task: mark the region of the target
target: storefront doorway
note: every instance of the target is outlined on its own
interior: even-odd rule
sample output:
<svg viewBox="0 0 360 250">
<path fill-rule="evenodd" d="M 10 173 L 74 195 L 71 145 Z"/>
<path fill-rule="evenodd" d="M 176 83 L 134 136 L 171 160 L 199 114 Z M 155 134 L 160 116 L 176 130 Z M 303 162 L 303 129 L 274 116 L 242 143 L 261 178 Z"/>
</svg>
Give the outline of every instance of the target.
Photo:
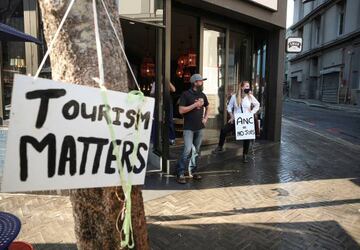
<svg viewBox="0 0 360 250">
<path fill-rule="evenodd" d="M 224 100 L 225 94 L 225 63 L 226 59 L 225 54 L 225 42 L 226 30 L 212 25 L 205 24 L 202 30 L 202 74 L 208 80 L 204 82 L 204 90 L 209 102 L 209 117 L 204 136 L 204 141 L 217 140 L 219 132 L 223 125 L 224 119 L 224 115 L 226 115 L 226 109 Z"/>
<path fill-rule="evenodd" d="M 163 153 L 162 142 L 168 138 L 162 132 L 165 116 L 164 110 L 163 85 L 163 70 L 164 66 L 163 53 L 163 28 L 160 26 L 135 20 L 121 18 L 121 23 L 124 39 L 125 51 L 130 63 L 132 70 L 141 89 L 145 96 L 150 96 L 155 98 L 155 108 L 153 125 L 151 135 L 151 145 L 149 157 L 149 165 L 147 171 L 161 171 L 161 157 Z M 129 89 L 137 89 L 132 75 L 128 71 Z"/>
<path fill-rule="evenodd" d="M 267 37 L 266 33 L 262 33 L 257 28 L 233 23 L 229 23 L 208 19 L 185 12 L 180 10 L 172 11 L 172 29 L 171 80 L 175 85 L 178 91 L 173 95 L 174 103 L 174 121 L 177 128 L 178 144 L 182 144 L 182 116 L 178 114 L 178 100 L 182 92 L 190 88 L 190 84 L 182 74 L 178 75 L 179 63 L 179 59 L 181 55 L 187 52 L 189 47 L 193 48 L 198 58 L 196 67 L 190 68 L 190 74 L 198 72 L 208 79 L 204 83 L 204 92 L 207 96 L 209 101 L 209 119 L 205 130 L 203 144 L 212 144 L 217 143 L 221 129 L 228 119 L 227 109 L 227 104 L 232 94 L 236 93 L 238 83 L 245 80 L 250 82 L 254 95 L 260 102 L 262 107 L 259 117 L 261 121 L 261 128 L 265 125 L 264 121 L 265 117 L 267 73 Z M 261 129 L 263 138 L 265 130 Z M 191 43 L 188 37 L 192 38 Z M 256 35 L 257 32 L 262 35 Z"/>
</svg>

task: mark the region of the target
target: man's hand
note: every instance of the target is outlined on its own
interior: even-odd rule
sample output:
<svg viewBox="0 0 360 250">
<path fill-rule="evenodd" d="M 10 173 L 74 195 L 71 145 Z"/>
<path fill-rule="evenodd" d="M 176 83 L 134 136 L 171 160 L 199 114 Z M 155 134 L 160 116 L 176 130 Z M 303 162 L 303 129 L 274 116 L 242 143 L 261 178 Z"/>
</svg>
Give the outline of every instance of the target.
<svg viewBox="0 0 360 250">
<path fill-rule="evenodd" d="M 195 103 L 194 102 L 196 108 L 198 109 L 202 108 L 204 104 L 204 100 L 201 98 L 200 98 L 196 100 Z"/>
<path fill-rule="evenodd" d="M 202 122 L 205 126 L 208 120 L 208 117 L 204 117 L 202 120 Z"/>
</svg>

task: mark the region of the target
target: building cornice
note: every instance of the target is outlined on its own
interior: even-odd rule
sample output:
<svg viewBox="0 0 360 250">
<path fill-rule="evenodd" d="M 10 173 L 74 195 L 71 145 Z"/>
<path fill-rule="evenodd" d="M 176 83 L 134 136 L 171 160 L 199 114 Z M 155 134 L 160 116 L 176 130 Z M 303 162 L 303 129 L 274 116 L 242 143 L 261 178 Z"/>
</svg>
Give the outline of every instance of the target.
<svg viewBox="0 0 360 250">
<path fill-rule="evenodd" d="M 304 17 L 296 23 L 291 26 L 290 29 L 293 31 L 297 29 L 313 19 L 319 15 L 326 9 L 332 6 L 341 1 L 342 0 L 327 0 L 327 1 L 321 4 L 314 9 Z"/>
<path fill-rule="evenodd" d="M 331 41 L 320 46 L 309 50 L 296 56 L 288 60 L 291 62 L 295 62 L 310 56 L 317 53 L 336 46 L 350 41 L 355 39 L 360 38 L 360 29 L 358 29 L 354 31 L 344 35 L 338 38 Z"/>
</svg>

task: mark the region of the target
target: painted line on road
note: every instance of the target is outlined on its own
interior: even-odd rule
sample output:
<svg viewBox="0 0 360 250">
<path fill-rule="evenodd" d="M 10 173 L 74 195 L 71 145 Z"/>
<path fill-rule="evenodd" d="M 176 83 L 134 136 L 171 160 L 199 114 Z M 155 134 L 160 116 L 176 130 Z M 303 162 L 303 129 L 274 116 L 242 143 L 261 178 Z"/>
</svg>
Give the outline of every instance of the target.
<svg viewBox="0 0 360 250">
<path fill-rule="evenodd" d="M 323 134 L 319 132 L 313 130 L 300 125 L 297 123 L 295 122 L 302 122 L 301 120 L 285 118 L 283 116 L 283 122 L 286 122 L 294 126 L 305 130 L 327 139 L 343 145 L 360 151 L 360 146 L 347 141 L 337 137 Z"/>
</svg>

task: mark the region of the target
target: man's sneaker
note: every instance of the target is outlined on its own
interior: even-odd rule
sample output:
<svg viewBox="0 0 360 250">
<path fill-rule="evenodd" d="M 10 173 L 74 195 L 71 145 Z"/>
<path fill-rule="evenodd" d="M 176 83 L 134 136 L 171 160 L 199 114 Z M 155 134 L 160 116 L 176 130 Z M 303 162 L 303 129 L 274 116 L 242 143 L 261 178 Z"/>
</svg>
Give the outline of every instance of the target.
<svg viewBox="0 0 360 250">
<path fill-rule="evenodd" d="M 180 184 L 186 184 L 186 180 L 184 175 L 183 174 L 179 176 L 177 176 L 176 181 Z"/>
<path fill-rule="evenodd" d="M 194 177 L 190 174 L 189 174 L 188 170 L 187 172 L 186 170 L 184 174 L 185 178 L 192 178 Z"/>
<path fill-rule="evenodd" d="M 213 154 L 217 154 L 218 153 L 223 152 L 223 148 L 219 146 L 217 146 L 212 152 Z"/>
<path fill-rule="evenodd" d="M 169 140 L 169 144 L 171 145 L 175 145 L 176 143 L 176 141 L 174 140 Z"/>
<path fill-rule="evenodd" d="M 200 174 L 194 173 L 192 175 L 193 180 L 201 180 L 202 178 L 202 176 Z"/>
<path fill-rule="evenodd" d="M 185 175 L 185 178 L 188 178 L 196 180 L 201 180 L 202 178 L 202 176 L 201 175 L 196 173 L 190 174 L 188 174 L 190 173 L 186 171 L 184 175 Z"/>
</svg>

